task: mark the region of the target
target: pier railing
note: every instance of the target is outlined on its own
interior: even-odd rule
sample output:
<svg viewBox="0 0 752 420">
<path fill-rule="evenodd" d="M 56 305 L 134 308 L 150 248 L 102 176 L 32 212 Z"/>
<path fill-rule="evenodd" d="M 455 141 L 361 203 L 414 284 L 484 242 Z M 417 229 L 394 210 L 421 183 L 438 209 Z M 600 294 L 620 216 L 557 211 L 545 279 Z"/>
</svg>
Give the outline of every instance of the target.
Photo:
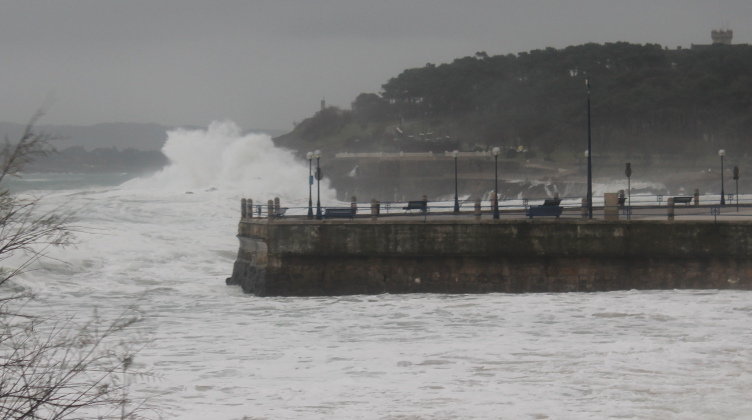
<svg viewBox="0 0 752 420">
<path fill-rule="evenodd" d="M 425 199 L 413 201 L 381 201 L 359 202 L 354 199 L 349 203 L 338 203 L 321 207 L 319 212 L 315 206 L 283 206 L 279 198 L 262 202 L 244 198 L 241 201 L 241 219 L 294 220 L 309 219 L 315 221 L 339 219 L 420 218 L 424 220 L 456 217 L 485 219 L 494 218 L 494 205 L 491 199 L 459 200 L 459 212 L 454 211 L 454 201 L 430 201 Z M 594 219 L 619 220 L 675 220 L 675 218 L 719 221 L 752 220 L 752 195 L 726 195 L 726 205 L 720 205 L 720 195 L 660 195 L 638 194 L 613 202 L 615 194 L 602 197 L 594 197 Z M 529 216 L 531 207 L 540 206 L 550 198 L 504 198 L 498 201 L 498 219 L 528 218 L 535 219 L 554 217 Z M 555 219 L 587 219 L 586 201 L 580 197 L 557 197 L 561 211 Z M 414 204 L 423 202 L 424 206 Z"/>
</svg>

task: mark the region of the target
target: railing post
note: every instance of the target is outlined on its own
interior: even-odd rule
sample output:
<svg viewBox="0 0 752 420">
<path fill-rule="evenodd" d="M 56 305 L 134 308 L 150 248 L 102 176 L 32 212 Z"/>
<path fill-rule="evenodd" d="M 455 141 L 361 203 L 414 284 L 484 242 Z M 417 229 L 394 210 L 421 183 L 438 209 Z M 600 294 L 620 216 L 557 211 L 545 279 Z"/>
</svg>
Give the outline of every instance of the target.
<svg viewBox="0 0 752 420">
<path fill-rule="evenodd" d="M 476 218 L 478 221 L 481 217 L 482 212 L 481 209 L 481 202 L 480 198 L 477 198 L 475 201 L 474 212 Z"/>
<path fill-rule="evenodd" d="M 245 220 L 247 217 L 247 213 L 246 200 L 245 198 L 241 198 L 241 220 Z"/>
<path fill-rule="evenodd" d="M 371 210 L 370 215 L 371 213 L 371 218 L 375 220 L 377 218 L 378 214 L 378 203 L 376 199 L 372 199 L 371 202 Z"/>
<path fill-rule="evenodd" d="M 583 219 L 587 219 L 588 217 L 588 202 L 587 198 L 583 198 L 581 203 L 581 215 Z"/>
<path fill-rule="evenodd" d="M 253 217 L 254 210 L 253 205 L 253 200 L 251 199 L 247 199 L 246 202 L 246 214 L 248 219 L 254 218 Z"/>
<path fill-rule="evenodd" d="M 357 213 L 357 198 L 356 196 L 352 196 L 351 199 L 351 207 L 353 215 L 356 215 Z"/>
<path fill-rule="evenodd" d="M 498 219 L 499 217 L 499 211 L 498 196 L 496 192 L 493 192 L 491 197 L 492 201 L 492 214 L 494 219 Z"/>
<path fill-rule="evenodd" d="M 700 194 L 699 189 L 695 189 L 694 192 L 694 206 L 699 206 L 699 202 Z"/>
<path fill-rule="evenodd" d="M 619 203 L 618 205 L 619 198 L 618 193 L 604 193 L 604 220 L 617 221 L 619 218 Z"/>
<path fill-rule="evenodd" d="M 271 219 L 272 217 L 273 219 L 274 211 L 274 201 L 270 199 L 267 203 L 267 218 Z"/>
<path fill-rule="evenodd" d="M 274 216 L 276 217 L 280 215 L 281 211 L 280 201 L 279 197 L 275 197 L 274 200 Z"/>
<path fill-rule="evenodd" d="M 673 211 L 675 210 L 674 203 L 674 199 L 675 198 L 671 197 L 667 199 L 667 216 L 669 221 L 673 221 L 675 216 L 675 212 Z"/>
</svg>

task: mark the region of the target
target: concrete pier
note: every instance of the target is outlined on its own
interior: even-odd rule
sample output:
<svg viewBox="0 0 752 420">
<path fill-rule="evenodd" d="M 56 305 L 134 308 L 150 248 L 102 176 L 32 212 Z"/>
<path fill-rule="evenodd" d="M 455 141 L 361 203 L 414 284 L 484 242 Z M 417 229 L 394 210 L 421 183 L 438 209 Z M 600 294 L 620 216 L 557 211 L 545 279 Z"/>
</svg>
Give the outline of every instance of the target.
<svg viewBox="0 0 752 420">
<path fill-rule="evenodd" d="M 269 219 L 248 217 L 240 221 L 238 235 L 240 247 L 232 276 L 226 283 L 239 285 L 247 292 L 262 296 L 298 296 L 397 293 L 559 292 L 689 288 L 752 289 L 752 222 L 742 220 L 719 223 L 702 220 L 664 220 L 616 221 L 572 219 L 534 219 L 450 218 L 395 220 L 367 217 L 344 220 Z"/>
</svg>

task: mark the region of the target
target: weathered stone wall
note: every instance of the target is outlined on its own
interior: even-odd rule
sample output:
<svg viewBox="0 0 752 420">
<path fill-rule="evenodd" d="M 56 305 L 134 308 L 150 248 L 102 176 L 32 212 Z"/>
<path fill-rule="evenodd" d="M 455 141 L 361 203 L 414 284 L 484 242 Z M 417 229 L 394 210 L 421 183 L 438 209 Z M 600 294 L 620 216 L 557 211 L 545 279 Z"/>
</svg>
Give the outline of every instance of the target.
<svg viewBox="0 0 752 420">
<path fill-rule="evenodd" d="M 500 221 L 373 221 L 365 219 L 350 221 L 272 221 L 259 219 L 241 222 L 239 227 L 240 249 L 233 273 L 228 283 L 241 285 L 248 292 L 260 295 L 321 295 L 426 292 L 468 293 L 485 292 L 548 292 L 683 288 L 752 288 L 752 223 L 675 222 L 533 221 L 526 220 Z"/>
</svg>

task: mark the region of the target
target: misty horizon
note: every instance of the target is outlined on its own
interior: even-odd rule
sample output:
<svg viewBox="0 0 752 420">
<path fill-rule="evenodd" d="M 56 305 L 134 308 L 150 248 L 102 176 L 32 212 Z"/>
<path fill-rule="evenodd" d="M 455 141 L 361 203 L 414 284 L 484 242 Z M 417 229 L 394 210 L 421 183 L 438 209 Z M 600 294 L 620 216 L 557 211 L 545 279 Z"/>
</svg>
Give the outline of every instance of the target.
<svg viewBox="0 0 752 420">
<path fill-rule="evenodd" d="M 172 127 L 185 126 L 203 127 L 215 120 L 232 120 L 244 128 L 286 131 L 318 110 L 320 101 L 346 109 L 360 92 L 380 92 L 381 85 L 404 70 L 432 63 L 445 63 L 483 50 L 490 55 L 512 54 L 549 47 L 558 48 L 592 42 L 656 43 L 671 48 L 709 43 L 711 29 L 732 28 L 735 44 L 752 42 L 748 23 L 752 17 L 752 4 L 738 0 L 715 4 L 697 1 L 631 2 L 580 0 L 564 4 L 547 1 L 480 1 L 465 6 L 446 1 L 382 2 L 378 4 L 332 0 L 317 3 L 297 2 L 249 4 L 230 2 L 173 1 L 159 2 L 133 1 L 125 3 L 83 0 L 68 2 L 41 1 L 3 4 L 0 26 L 5 54 L 11 58 L 0 75 L 5 101 L 0 102 L 0 120 L 22 124 L 40 107 L 48 109 L 43 124 L 87 126 L 103 123 L 153 123 Z"/>
</svg>

